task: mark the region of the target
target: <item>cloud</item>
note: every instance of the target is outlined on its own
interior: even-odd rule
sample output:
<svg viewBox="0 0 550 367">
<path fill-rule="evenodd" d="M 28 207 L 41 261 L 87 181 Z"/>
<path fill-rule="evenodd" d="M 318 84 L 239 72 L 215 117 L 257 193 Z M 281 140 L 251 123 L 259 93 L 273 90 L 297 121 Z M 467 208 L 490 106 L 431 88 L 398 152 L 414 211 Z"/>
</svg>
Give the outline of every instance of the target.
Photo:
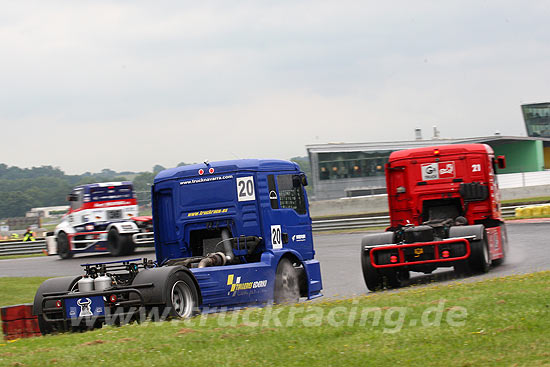
<svg viewBox="0 0 550 367">
<path fill-rule="evenodd" d="M 328 1 L 143 2 L 81 1 L 83 2 L 11 2 L 0 16 L 0 43 L 3 47 L 0 75 L 0 123 L 4 131 L 0 153 L 6 163 L 22 165 L 54 164 L 75 173 L 105 168 L 143 170 L 157 163 L 167 166 L 183 161 L 256 156 L 282 158 L 305 154 L 305 144 L 335 141 L 370 141 L 412 139 L 415 126 L 427 129 L 438 124 L 443 136 L 458 137 L 492 134 L 496 129 L 505 134 L 524 135 L 519 104 L 549 100 L 547 66 L 550 32 L 546 25 L 550 10 L 547 2 L 485 1 L 430 2 Z M 35 149 L 20 149 L 20 138 L 33 135 Z"/>
</svg>

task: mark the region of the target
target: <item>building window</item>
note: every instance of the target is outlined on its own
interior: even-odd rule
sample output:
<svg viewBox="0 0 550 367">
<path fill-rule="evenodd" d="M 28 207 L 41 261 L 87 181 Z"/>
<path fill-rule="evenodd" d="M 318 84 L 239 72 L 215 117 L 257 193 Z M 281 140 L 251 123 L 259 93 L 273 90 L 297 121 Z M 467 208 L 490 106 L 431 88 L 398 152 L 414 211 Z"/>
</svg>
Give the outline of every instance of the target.
<svg viewBox="0 0 550 367">
<path fill-rule="evenodd" d="M 539 104 L 522 105 L 522 110 L 527 131 L 527 135 L 531 137 L 550 137 L 550 103 L 543 103 Z"/>
<path fill-rule="evenodd" d="M 328 180 L 365 177 L 384 176 L 384 167 L 387 162 L 389 157 L 389 153 L 344 152 L 336 152 L 332 153 L 318 153 L 319 169 L 319 180 Z"/>
</svg>

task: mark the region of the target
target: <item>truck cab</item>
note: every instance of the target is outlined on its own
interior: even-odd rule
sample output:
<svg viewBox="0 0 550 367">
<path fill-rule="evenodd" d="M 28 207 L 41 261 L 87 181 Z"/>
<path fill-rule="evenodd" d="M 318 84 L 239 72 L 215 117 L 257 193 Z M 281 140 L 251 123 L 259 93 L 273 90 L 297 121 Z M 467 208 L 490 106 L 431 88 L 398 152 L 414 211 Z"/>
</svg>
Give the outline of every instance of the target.
<svg viewBox="0 0 550 367">
<path fill-rule="evenodd" d="M 198 281 L 203 295 L 203 303 L 209 307 L 225 303 L 228 294 L 235 298 L 236 303 L 250 303 L 251 296 L 258 301 L 270 299 L 275 293 L 275 302 L 286 297 L 278 294 L 276 279 L 278 266 L 282 262 L 291 264 L 298 275 L 299 294 L 310 299 L 319 296 L 322 287 L 319 262 L 314 259 L 313 238 L 306 191 L 307 178 L 295 163 L 276 160 L 234 160 L 193 165 L 166 170 L 157 175 L 152 189 L 156 255 L 158 264 L 191 264 L 191 269 Z M 218 266 L 223 262 L 223 267 L 200 267 L 200 259 L 220 252 L 225 259 L 218 259 Z M 193 258 L 199 260 L 193 265 Z"/>
</svg>

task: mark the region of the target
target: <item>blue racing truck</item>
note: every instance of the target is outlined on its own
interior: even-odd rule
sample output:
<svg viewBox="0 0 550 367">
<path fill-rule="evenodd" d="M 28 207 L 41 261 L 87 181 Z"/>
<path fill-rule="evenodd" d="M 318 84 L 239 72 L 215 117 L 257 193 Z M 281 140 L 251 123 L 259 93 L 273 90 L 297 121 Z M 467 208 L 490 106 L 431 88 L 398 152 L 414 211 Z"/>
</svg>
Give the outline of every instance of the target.
<svg viewBox="0 0 550 367">
<path fill-rule="evenodd" d="M 49 279 L 40 286 L 35 296 L 34 311 L 38 318 L 42 333 L 94 326 L 107 322 L 113 315 L 126 316 L 157 308 L 169 317 L 188 317 L 197 313 L 222 307 L 236 308 L 256 304 L 296 302 L 301 297 L 311 299 L 321 296 L 322 283 L 319 262 L 315 260 L 311 222 L 306 191 L 307 179 L 296 163 L 278 160 L 233 160 L 192 165 L 165 170 L 156 175 L 152 189 L 153 214 L 156 260 L 139 259 L 86 264 L 82 275 Z"/>
</svg>

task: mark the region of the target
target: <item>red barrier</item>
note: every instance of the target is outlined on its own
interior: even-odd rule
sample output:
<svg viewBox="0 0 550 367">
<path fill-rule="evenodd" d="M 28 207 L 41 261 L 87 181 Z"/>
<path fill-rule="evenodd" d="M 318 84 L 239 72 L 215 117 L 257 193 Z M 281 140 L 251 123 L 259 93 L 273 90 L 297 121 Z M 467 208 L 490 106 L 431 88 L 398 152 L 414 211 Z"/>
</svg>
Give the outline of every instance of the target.
<svg viewBox="0 0 550 367">
<path fill-rule="evenodd" d="M 41 335 L 38 324 L 37 317 L 32 314 L 32 304 L 23 304 L 19 305 L 9 306 L 0 308 L 0 313 L 2 321 L 2 330 L 4 335 L 4 339 L 9 340 L 36 336 Z"/>
</svg>

